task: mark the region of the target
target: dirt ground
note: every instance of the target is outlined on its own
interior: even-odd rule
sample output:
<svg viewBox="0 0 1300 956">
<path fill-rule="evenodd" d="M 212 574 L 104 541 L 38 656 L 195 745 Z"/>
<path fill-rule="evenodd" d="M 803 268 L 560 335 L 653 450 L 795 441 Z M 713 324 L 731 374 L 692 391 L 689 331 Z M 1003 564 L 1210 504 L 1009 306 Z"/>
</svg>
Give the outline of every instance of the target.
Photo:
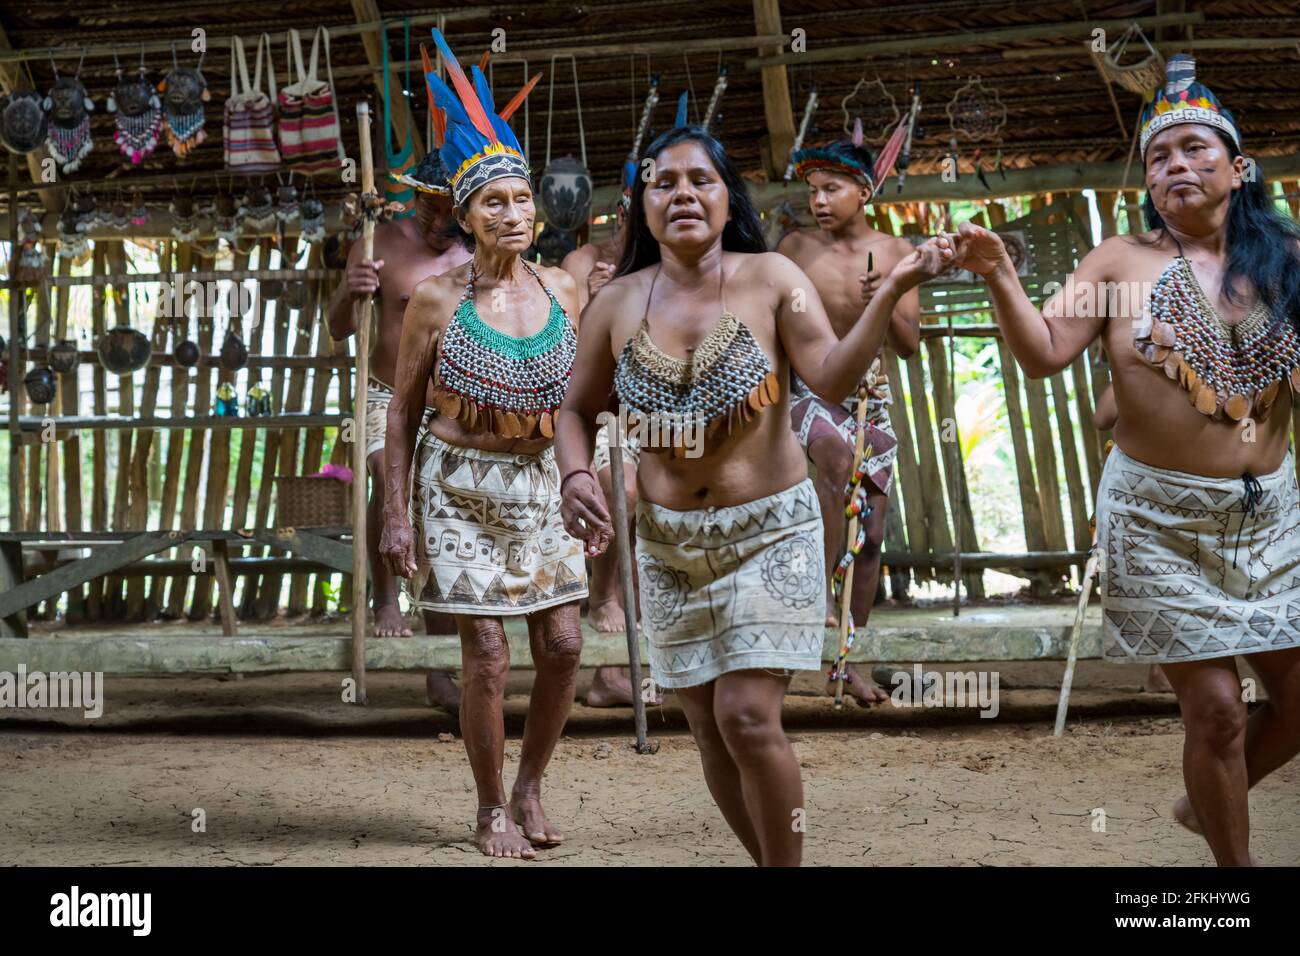
<svg viewBox="0 0 1300 956">
<path fill-rule="evenodd" d="M 368 708 L 341 703 L 338 673 L 226 678 L 109 678 L 105 716 L 91 723 L 64 711 L 8 711 L 0 721 L 0 859 L 9 864 L 180 865 L 489 864 L 468 841 L 475 803 L 471 776 L 453 716 L 426 707 L 419 674 L 372 673 Z M 787 702 L 786 725 L 804 769 L 806 813 L 805 864 L 1018 865 L 1208 865 L 1211 857 L 1201 840 L 1171 822 L 1167 807 L 1181 792 L 1181 726 L 1172 696 L 1136 693 L 1142 671 L 1084 661 L 1078 673 L 1066 737 L 1050 736 L 1061 664 L 962 665 L 962 669 L 997 668 L 1001 677 L 1001 712 L 995 720 L 953 709 L 851 708 L 836 714 L 809 674 L 798 679 Z M 748 865 L 709 797 L 680 711 L 671 698 L 649 718 L 658 753 L 638 756 L 630 747 L 630 710 L 596 711 L 577 705 L 548 772 L 544 804 L 569 841 L 540 855 L 540 865 Z M 1292 762 L 1252 792 L 1253 852 L 1267 865 L 1300 865 L 1300 765 Z M 507 702 L 507 784 L 513 778 L 530 674 L 513 676 Z M 207 829 L 193 832 L 198 808 Z M 1093 828 L 1104 809 L 1104 833 Z"/>
</svg>

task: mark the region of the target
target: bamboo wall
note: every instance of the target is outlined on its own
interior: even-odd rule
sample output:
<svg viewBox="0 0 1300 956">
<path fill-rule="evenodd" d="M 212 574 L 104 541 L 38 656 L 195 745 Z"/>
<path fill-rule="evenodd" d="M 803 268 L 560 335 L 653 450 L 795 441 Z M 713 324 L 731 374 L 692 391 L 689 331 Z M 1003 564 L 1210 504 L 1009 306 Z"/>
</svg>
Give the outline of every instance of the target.
<svg viewBox="0 0 1300 956">
<path fill-rule="evenodd" d="M 303 308 L 292 308 L 284 299 L 259 301 L 252 316 L 149 320 L 143 297 L 156 301 L 159 287 L 147 284 L 53 287 L 47 283 L 28 291 L 28 323 L 36 349 L 65 337 L 74 287 L 90 294 L 90 337 L 78 344 L 85 350 L 108 328 L 127 323 L 149 335 L 155 358 L 147 368 L 119 378 L 85 353 L 77 370 L 61 377 L 52 406 L 29 406 L 20 380 L 11 382 L 11 400 L 20 402 L 22 415 L 174 417 L 181 421 L 212 415 L 216 387 L 227 381 L 235 385 L 242 418 L 249 381 L 259 379 L 270 392 L 273 413 L 350 413 L 352 392 L 349 344 L 332 341 L 322 313 L 338 277 L 321 271 L 320 248 L 288 250 L 300 269 L 314 269 Z M 18 479 L 26 493 L 13 530 L 77 531 L 90 530 L 132 531 L 182 528 L 225 529 L 273 525 L 275 476 L 315 474 L 327 462 L 349 463 L 349 445 L 340 440 L 338 427 L 222 428 L 180 427 L 166 430 L 144 429 L 89 430 L 25 446 Z M 69 592 L 65 609 L 69 623 L 163 617 L 205 619 L 215 612 L 213 563 L 209 554 L 205 573 L 192 573 L 193 547 L 158 554 L 168 573 L 111 575 Z M 302 561 L 280 560 L 254 572 L 237 571 L 233 598 L 242 619 L 268 619 L 286 607 L 291 614 L 326 614 L 332 588 L 346 597 L 349 582 L 335 572 L 301 570 Z M 250 352 L 250 365 L 234 372 L 205 363 L 187 370 L 168 359 L 177 342 L 192 337 L 206 357 L 219 352 L 227 327 L 243 338 Z M 214 260 L 191 247 L 163 242 L 158 251 L 158 272 L 214 270 Z M 268 239 L 234 256 L 232 279 L 250 270 L 289 267 Z M 90 264 L 96 277 L 128 271 L 122 241 L 97 241 Z M 28 576 L 72 555 L 47 552 L 28 557 Z M 232 547 L 232 557 L 285 557 L 260 546 Z M 261 356 L 293 356 L 295 362 L 258 367 Z M 51 273 L 70 276 L 71 261 L 56 256 Z"/>
</svg>

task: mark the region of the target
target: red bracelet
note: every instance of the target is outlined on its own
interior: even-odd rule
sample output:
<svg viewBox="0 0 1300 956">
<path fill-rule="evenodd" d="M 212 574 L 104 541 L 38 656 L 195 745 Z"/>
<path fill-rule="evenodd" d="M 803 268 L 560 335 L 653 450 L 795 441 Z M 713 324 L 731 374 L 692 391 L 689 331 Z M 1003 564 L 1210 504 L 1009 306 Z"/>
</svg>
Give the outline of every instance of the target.
<svg viewBox="0 0 1300 956">
<path fill-rule="evenodd" d="M 571 478 L 579 474 L 585 474 L 592 478 L 593 482 L 597 481 L 596 476 L 587 468 L 571 471 L 562 478 L 559 489 L 562 495 L 565 483 Z"/>
</svg>

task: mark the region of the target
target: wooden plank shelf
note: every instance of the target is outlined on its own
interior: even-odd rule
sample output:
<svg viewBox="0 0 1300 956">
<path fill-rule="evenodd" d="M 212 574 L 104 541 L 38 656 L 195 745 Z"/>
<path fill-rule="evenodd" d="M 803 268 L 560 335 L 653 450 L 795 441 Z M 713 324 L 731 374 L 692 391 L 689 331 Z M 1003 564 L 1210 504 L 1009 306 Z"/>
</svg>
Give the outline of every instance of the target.
<svg viewBox="0 0 1300 956">
<path fill-rule="evenodd" d="M 20 431 L 31 433 L 40 432 L 51 421 L 57 435 L 88 430 L 93 431 L 132 429 L 210 429 L 214 430 L 303 428 L 318 427 L 340 427 L 347 416 L 340 414 L 289 413 L 278 415 L 249 417 L 241 416 L 154 417 L 144 418 L 121 416 L 83 416 L 72 418 L 22 416 L 18 419 Z"/>
<path fill-rule="evenodd" d="M 244 368 L 307 368 L 354 367 L 354 356 L 342 353 L 337 355 L 307 356 L 289 356 L 250 354 Z M 159 366 L 178 367 L 175 357 L 171 352 L 154 351 L 149 361 L 149 366 Z M 43 363 L 48 360 L 47 349 L 42 346 L 29 349 L 21 349 L 19 354 L 32 363 Z M 200 356 L 195 368 L 222 368 L 220 355 L 212 354 Z M 99 357 L 95 350 L 82 349 L 77 352 L 81 363 L 98 363 Z"/>
</svg>

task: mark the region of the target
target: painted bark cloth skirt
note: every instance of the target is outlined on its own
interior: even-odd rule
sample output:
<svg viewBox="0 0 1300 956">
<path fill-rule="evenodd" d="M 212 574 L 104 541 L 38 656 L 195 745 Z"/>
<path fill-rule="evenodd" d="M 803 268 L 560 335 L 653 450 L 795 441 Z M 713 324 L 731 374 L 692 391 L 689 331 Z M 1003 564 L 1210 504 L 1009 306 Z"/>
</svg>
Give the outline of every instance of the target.
<svg viewBox="0 0 1300 956">
<path fill-rule="evenodd" d="M 640 595 L 642 630 L 646 637 L 652 678 L 661 687 L 671 688 L 701 685 L 729 671 L 745 669 L 820 670 L 825 637 L 826 585 L 822 521 L 813 483 L 807 479 L 784 491 L 735 506 L 681 511 L 638 500 L 636 515 L 636 555 Z"/>
<path fill-rule="evenodd" d="M 418 571 L 408 583 L 408 594 L 416 608 L 482 617 L 521 615 L 580 599 L 588 593 L 582 542 L 565 532 L 560 515 L 559 477 L 553 447 L 534 455 L 490 451 L 451 445 L 424 431 L 416 448 L 411 506 Z"/>
<path fill-rule="evenodd" d="M 1116 662 L 1182 662 L 1300 647 L 1300 503 L 1293 459 L 1289 453 L 1278 471 L 1255 478 L 1214 478 L 1154 467 L 1131 458 L 1115 446 L 1106 461 L 1097 496 L 1097 524 L 1103 616 L 1104 658 Z"/>
</svg>

